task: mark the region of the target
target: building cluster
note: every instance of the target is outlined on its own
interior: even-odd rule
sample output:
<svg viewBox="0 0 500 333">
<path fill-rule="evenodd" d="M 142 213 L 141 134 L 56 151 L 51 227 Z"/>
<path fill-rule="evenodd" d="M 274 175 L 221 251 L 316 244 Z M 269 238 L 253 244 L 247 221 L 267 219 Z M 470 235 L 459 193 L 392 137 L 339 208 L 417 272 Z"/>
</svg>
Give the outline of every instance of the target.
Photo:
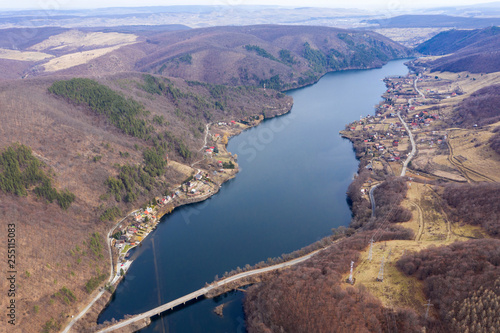
<svg viewBox="0 0 500 333">
<path fill-rule="evenodd" d="M 380 158 L 390 163 L 402 163 L 411 148 L 407 131 L 398 114 L 412 132 L 418 136 L 417 144 L 424 144 L 426 148 L 442 145 L 446 142 L 446 133 L 438 133 L 430 130 L 432 123 L 440 120 L 439 109 L 430 108 L 423 110 L 418 106 L 436 104 L 438 100 L 456 96 L 457 93 L 443 92 L 438 96 L 433 96 L 423 99 L 415 88 L 414 82 L 421 83 L 435 83 L 436 79 L 430 77 L 418 78 L 413 73 L 405 77 L 391 77 L 384 79 L 387 89 L 383 96 L 385 100 L 380 103 L 376 109 L 375 116 L 360 117 L 360 120 L 352 123 L 346 128 L 347 136 L 358 142 L 357 149 L 364 149 L 365 154 L 373 159 Z M 370 170 L 375 166 L 370 163 L 365 167 Z M 422 89 L 427 92 L 431 90 Z M 439 93 L 434 90 L 434 94 Z"/>
</svg>

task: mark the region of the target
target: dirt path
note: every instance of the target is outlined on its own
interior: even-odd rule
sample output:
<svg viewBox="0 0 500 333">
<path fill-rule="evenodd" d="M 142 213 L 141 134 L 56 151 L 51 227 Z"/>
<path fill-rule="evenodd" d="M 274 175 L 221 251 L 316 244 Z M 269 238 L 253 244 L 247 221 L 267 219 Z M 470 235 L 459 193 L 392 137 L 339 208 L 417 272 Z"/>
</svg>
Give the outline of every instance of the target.
<svg viewBox="0 0 500 333">
<path fill-rule="evenodd" d="M 379 184 L 377 184 L 371 188 L 369 192 L 369 196 L 371 204 L 372 211 L 371 216 L 373 218 L 375 217 L 375 213 L 376 207 L 375 201 L 373 193 L 375 189 Z"/>
<path fill-rule="evenodd" d="M 480 173 L 475 170 L 465 166 L 460 162 L 458 161 L 454 155 L 453 147 L 449 138 L 449 140 L 446 141 L 449 149 L 448 161 L 454 166 L 455 166 L 460 173 L 466 178 L 468 183 L 477 182 L 469 176 L 469 173 L 475 176 L 483 179 L 490 182 L 494 182 L 496 181 Z"/>
<path fill-rule="evenodd" d="M 417 208 L 418 216 L 418 220 L 419 228 L 416 236 L 415 241 L 420 241 L 423 234 L 424 229 L 424 225 L 423 212 L 420 206 L 416 203 L 412 201 L 409 201 L 410 204 Z"/>
<path fill-rule="evenodd" d="M 208 123 L 207 125 L 206 123 L 206 128 L 205 132 L 204 143 L 202 147 L 201 147 L 199 151 L 201 152 L 207 145 L 207 142 L 209 133 L 209 129 L 210 123 Z"/>
</svg>

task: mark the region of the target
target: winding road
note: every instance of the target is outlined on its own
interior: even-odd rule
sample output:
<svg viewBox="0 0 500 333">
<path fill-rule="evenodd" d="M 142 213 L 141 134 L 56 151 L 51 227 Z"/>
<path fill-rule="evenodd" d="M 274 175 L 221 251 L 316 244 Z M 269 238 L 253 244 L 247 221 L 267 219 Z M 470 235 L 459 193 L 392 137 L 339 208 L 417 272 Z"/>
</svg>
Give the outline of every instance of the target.
<svg viewBox="0 0 500 333">
<path fill-rule="evenodd" d="M 418 89 L 417 85 L 418 77 L 416 77 L 413 83 L 414 83 L 414 88 L 419 95 L 424 99 L 426 98 L 424 94 Z"/>
<path fill-rule="evenodd" d="M 117 282 L 114 279 L 114 271 L 112 255 L 111 241 L 110 237 L 113 230 L 128 217 L 137 212 L 139 210 L 134 210 L 128 214 L 122 219 L 113 226 L 108 232 L 106 238 L 106 242 L 107 242 L 110 261 L 110 275 L 108 279 L 108 283 Z M 66 333 L 70 331 L 74 324 L 87 313 L 87 312 L 94 304 L 104 293 L 106 289 L 102 289 L 88 305 L 76 316 L 75 316 L 62 332 L 62 333 Z"/>
<path fill-rule="evenodd" d="M 376 209 L 374 196 L 373 193 L 376 187 L 378 187 L 379 184 L 372 186 L 369 192 L 369 196 L 371 204 L 372 211 L 371 216 L 373 219 L 375 216 L 375 209 Z"/>
<path fill-rule="evenodd" d="M 409 163 L 416 153 L 416 146 L 413 135 L 406 123 L 403 120 L 400 114 L 400 111 L 398 111 L 397 114 L 398 117 L 408 133 L 411 142 L 412 148 L 411 152 L 410 153 L 404 163 L 403 166 L 400 177 L 404 177 L 406 173 L 407 167 Z M 418 77 L 416 77 L 413 83 L 414 87 L 414 88 L 419 95 L 424 99 L 425 99 L 425 95 L 418 89 L 417 85 Z M 409 105 L 411 106 L 413 99 L 409 99 Z"/>
<path fill-rule="evenodd" d="M 416 153 L 416 146 L 413 135 L 409 128 L 402 118 L 399 111 L 398 111 L 397 115 L 408 133 L 412 147 L 412 149 L 410 153 L 404 163 L 403 166 L 400 177 L 404 177 L 409 163 Z"/>
</svg>

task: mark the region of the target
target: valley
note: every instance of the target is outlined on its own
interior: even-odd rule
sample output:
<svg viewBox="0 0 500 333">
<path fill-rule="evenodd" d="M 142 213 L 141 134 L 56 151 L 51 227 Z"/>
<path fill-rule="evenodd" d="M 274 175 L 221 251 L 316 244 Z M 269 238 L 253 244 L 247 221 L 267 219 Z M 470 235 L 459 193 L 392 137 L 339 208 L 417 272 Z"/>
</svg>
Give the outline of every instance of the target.
<svg viewBox="0 0 500 333">
<path fill-rule="evenodd" d="M 16 293 L 0 300 L 1 307 L 15 300 L 15 332 L 89 332 L 181 297 L 198 288 L 211 290 L 207 297 L 142 323 L 131 330 L 214 331 L 245 329 L 251 332 L 327 332 L 334 331 L 433 332 L 492 332 L 498 329 L 500 208 L 496 199 L 500 193 L 500 93 L 499 30 L 494 5 L 478 6 L 475 18 L 468 6 L 422 11 L 423 16 L 399 10 L 391 17 L 365 10 L 241 6 L 225 7 L 223 12 L 208 6 L 151 7 L 63 11 L 56 17 L 40 11 L 0 12 L 0 211 L 2 227 L 15 228 L 16 282 L 1 282 Z M 255 277 L 226 285 L 226 278 L 256 269 Z M 224 288 L 211 288 L 223 280 Z M 211 313 L 216 306 L 221 317 Z"/>
</svg>

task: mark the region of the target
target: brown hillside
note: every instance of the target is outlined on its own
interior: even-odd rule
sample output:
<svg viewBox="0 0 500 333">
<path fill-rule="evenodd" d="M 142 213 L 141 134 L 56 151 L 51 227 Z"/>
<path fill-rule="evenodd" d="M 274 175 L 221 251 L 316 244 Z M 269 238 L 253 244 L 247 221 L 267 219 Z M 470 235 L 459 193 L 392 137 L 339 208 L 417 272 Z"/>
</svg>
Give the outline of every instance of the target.
<svg viewBox="0 0 500 333">
<path fill-rule="evenodd" d="M 136 63 L 136 68 L 142 71 L 158 72 L 179 77 L 217 83 L 264 85 L 263 82 L 278 74 L 283 89 L 315 81 L 311 77 L 318 77 L 328 71 L 356 68 L 366 68 L 380 66 L 388 60 L 408 56 L 407 50 L 398 44 L 378 34 L 371 32 L 361 32 L 323 27 L 301 26 L 263 25 L 259 26 L 231 27 L 218 27 L 166 33 L 151 38 L 149 48 L 153 51 Z M 305 56 L 305 43 L 309 43 L 313 55 L 309 57 Z M 246 45 L 259 47 L 262 52 L 245 49 Z M 280 52 L 290 52 L 291 58 L 280 57 Z M 191 56 L 189 62 L 181 59 L 187 55 Z M 144 44 L 137 44 L 132 48 L 143 48 Z"/>
<path fill-rule="evenodd" d="M 219 84 L 264 86 L 280 90 L 293 88 L 316 82 L 325 72 L 352 69 L 379 67 L 391 59 L 408 57 L 408 49 L 377 33 L 324 27 L 272 25 L 255 25 L 257 26 L 217 27 L 165 32 L 151 31 L 137 35 L 118 33 L 85 32 L 74 30 L 51 36 L 44 40 L 36 39 L 37 44 L 21 50 L 17 57 L 25 63 L 30 56 L 56 56 L 31 63 L 21 74 L 46 75 L 55 72 L 59 74 L 76 76 L 87 75 L 99 76 L 127 71 L 138 71 Z M 20 76 L 18 71 L 8 77 Z M 7 60 L 0 59 L 0 64 Z"/>
<path fill-rule="evenodd" d="M 458 105 L 455 111 L 456 113 L 456 117 L 452 118 L 453 124 L 462 127 L 482 126 L 495 123 L 500 120 L 500 84 L 489 86 L 476 91 Z"/>
<path fill-rule="evenodd" d="M 432 69 L 430 71 L 453 72 L 458 72 L 467 71 L 473 73 L 490 73 L 500 71 L 500 65 L 499 49 L 500 41 L 500 28 L 494 26 L 476 30 L 453 30 L 442 32 L 429 40 L 416 47 L 416 51 L 423 54 L 434 55 L 445 55 L 432 61 L 426 61 L 426 66 Z"/>
</svg>

